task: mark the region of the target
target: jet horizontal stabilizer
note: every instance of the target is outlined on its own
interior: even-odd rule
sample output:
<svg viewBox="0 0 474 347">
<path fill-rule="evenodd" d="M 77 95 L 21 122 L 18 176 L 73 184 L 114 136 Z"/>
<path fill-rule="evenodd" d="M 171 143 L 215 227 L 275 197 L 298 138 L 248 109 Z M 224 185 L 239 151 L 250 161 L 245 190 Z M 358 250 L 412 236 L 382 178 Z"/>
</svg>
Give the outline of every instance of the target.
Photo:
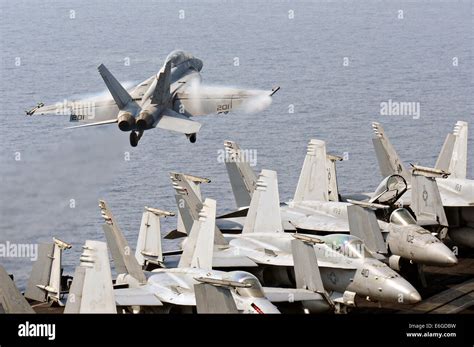
<svg viewBox="0 0 474 347">
<path fill-rule="evenodd" d="M 295 233 L 293 234 L 291 234 L 294 238 L 308 243 L 317 244 L 321 244 L 325 242 L 316 237 L 312 236 Z"/>
<path fill-rule="evenodd" d="M 202 283 L 206 283 L 214 285 L 225 286 L 229 287 L 242 288 L 248 288 L 252 287 L 252 284 L 248 283 L 244 283 L 235 281 L 219 279 L 207 277 L 195 277 L 194 279 Z"/>
<path fill-rule="evenodd" d="M 449 172 L 439 169 L 421 166 L 413 164 L 409 164 L 412 166 L 412 174 L 417 175 L 421 175 L 427 177 L 434 177 L 447 178 L 450 174 Z"/>
<path fill-rule="evenodd" d="M 145 210 L 154 214 L 158 216 L 175 216 L 175 213 L 158 209 L 154 208 L 152 208 L 145 206 Z"/>
<path fill-rule="evenodd" d="M 180 114 L 170 109 L 165 109 L 162 113 L 156 124 L 156 127 L 163 129 L 172 131 L 184 134 L 194 134 L 200 131 L 201 125 L 200 123 L 190 120 L 187 116 Z"/>
<path fill-rule="evenodd" d="M 361 201 L 349 199 L 346 200 L 346 201 L 352 204 L 367 208 L 376 209 L 389 209 L 390 207 L 391 206 L 386 205 L 368 202 Z"/>
<path fill-rule="evenodd" d="M 210 183 L 211 181 L 210 179 L 202 177 L 187 174 L 183 174 L 174 172 L 170 172 L 170 178 L 175 180 L 179 180 L 181 176 L 182 177 L 189 181 L 191 181 L 197 183 Z M 180 177 L 177 176 L 179 175 Z"/>
</svg>

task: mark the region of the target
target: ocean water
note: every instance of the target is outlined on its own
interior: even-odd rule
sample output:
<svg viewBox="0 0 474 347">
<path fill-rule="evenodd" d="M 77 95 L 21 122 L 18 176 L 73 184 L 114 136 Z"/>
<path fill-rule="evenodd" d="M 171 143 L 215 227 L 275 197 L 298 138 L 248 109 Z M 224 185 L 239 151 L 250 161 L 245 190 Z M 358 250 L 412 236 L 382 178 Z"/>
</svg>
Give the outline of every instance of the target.
<svg viewBox="0 0 474 347">
<path fill-rule="evenodd" d="M 0 70 L 2 106 L 0 110 L 0 243 L 35 243 L 49 241 L 54 236 L 74 244 L 64 255 L 65 271 L 70 274 L 78 263 L 82 245 L 86 239 L 104 240 L 97 200 L 107 199 L 131 246 L 135 246 L 142 211 L 145 205 L 175 212 L 174 193 L 168 176 L 170 171 L 179 171 L 209 178 L 213 181 L 203 187 L 203 196 L 217 199 L 218 213 L 231 212 L 235 207 L 224 164 L 218 161 L 224 140 L 233 140 L 257 153 L 256 171 L 265 168 L 277 170 L 282 201 L 293 196 L 309 138 L 326 139 L 328 151 L 334 154 L 347 153 L 349 159 L 338 164 L 338 179 L 341 192 L 350 193 L 373 190 L 381 179 L 371 142 L 371 121 L 380 121 L 404 160 L 430 166 L 434 164 L 445 137 L 458 119 L 473 123 L 473 1 L 180 1 L 91 1 L 50 0 L 38 1 L 0 1 Z M 254 114 L 240 112 L 197 119 L 204 124 L 194 145 L 183 136 L 157 129 L 146 132 L 137 148 L 128 147 L 128 136 L 114 126 L 73 130 L 64 130 L 69 124 L 66 117 L 26 117 L 24 111 L 41 101 L 47 104 L 77 97 L 107 93 L 96 68 L 102 62 L 124 83 L 140 82 L 158 71 L 168 53 L 176 48 L 189 51 L 204 61 L 202 77 L 205 84 L 266 89 L 278 84 L 281 88 L 266 111 Z M 381 103 L 389 100 L 420 103 L 420 117 L 380 115 Z M 27 258 L 1 258 L 0 263 L 15 274 L 18 286 L 24 288 L 32 263 Z M 177 219 L 169 218 L 162 223 L 163 233 L 174 228 Z M 472 154 L 469 160 L 468 176 L 474 179 Z M 165 249 L 175 248 L 177 244 L 165 241 Z M 471 131 L 469 148 L 472 153 L 474 138 Z"/>
</svg>

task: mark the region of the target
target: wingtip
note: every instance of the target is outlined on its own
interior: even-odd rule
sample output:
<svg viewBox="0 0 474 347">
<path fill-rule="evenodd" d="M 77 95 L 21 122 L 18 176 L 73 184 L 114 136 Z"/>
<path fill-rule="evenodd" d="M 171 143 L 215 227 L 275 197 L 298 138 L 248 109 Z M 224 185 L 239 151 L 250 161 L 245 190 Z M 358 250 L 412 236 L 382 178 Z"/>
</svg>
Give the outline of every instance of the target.
<svg viewBox="0 0 474 347">
<path fill-rule="evenodd" d="M 273 87 L 271 91 L 270 96 L 272 96 L 280 90 L 280 86 L 276 86 L 274 87 Z"/>
</svg>

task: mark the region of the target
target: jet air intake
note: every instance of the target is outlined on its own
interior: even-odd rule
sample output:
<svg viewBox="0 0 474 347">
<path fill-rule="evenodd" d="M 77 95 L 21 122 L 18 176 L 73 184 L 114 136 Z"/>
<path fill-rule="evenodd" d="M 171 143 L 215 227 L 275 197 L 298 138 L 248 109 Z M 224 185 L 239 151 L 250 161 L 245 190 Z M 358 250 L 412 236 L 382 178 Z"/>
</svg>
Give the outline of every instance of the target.
<svg viewBox="0 0 474 347">
<path fill-rule="evenodd" d="M 129 131 L 133 129 L 135 125 L 135 117 L 129 112 L 124 112 L 119 114 L 118 119 L 118 126 L 121 131 Z"/>
</svg>

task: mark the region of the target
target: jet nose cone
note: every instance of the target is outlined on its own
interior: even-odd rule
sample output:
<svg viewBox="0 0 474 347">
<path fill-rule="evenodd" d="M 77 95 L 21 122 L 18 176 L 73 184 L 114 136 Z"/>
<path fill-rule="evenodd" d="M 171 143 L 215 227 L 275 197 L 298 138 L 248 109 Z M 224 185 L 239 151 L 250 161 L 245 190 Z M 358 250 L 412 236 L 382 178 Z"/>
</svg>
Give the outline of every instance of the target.
<svg viewBox="0 0 474 347">
<path fill-rule="evenodd" d="M 387 280 L 385 286 L 387 298 L 392 301 L 396 300 L 398 303 L 405 304 L 413 304 L 417 303 L 421 301 L 421 297 L 417 290 L 411 285 L 408 281 L 401 277 L 398 277 Z"/>
<path fill-rule="evenodd" d="M 436 243 L 429 246 L 429 251 L 432 256 L 433 260 L 433 265 L 442 266 L 453 266 L 457 264 L 458 260 L 454 253 L 443 243 Z"/>
<path fill-rule="evenodd" d="M 417 303 L 421 301 L 421 297 L 419 293 L 416 290 L 408 294 L 407 303 L 409 304 L 413 304 Z"/>
</svg>

